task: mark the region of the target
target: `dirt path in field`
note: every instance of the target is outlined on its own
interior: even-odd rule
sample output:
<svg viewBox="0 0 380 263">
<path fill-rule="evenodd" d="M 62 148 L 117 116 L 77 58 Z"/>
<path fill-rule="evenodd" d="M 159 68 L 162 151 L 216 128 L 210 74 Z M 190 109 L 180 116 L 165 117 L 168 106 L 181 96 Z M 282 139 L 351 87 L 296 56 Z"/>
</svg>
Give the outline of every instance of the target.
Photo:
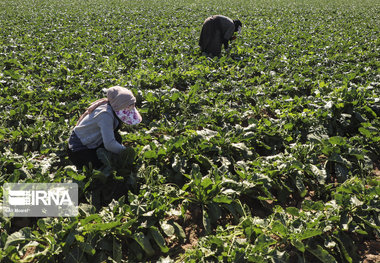
<svg viewBox="0 0 380 263">
<path fill-rule="evenodd" d="M 358 247 L 359 251 L 359 254 L 362 254 L 361 259 L 363 263 L 379 263 L 380 261 L 380 239 L 374 239 L 376 240 L 372 240 L 364 241 L 362 245 Z"/>
<path fill-rule="evenodd" d="M 374 240 L 372 240 L 364 241 L 362 245 L 360 246 L 359 247 L 359 254 L 361 254 L 362 260 L 363 263 L 379 263 L 380 261 L 380 239 L 378 238 Z M 378 159 L 378 160 L 374 162 L 374 166 L 373 173 L 376 178 L 380 181 L 380 159 Z"/>
<path fill-rule="evenodd" d="M 373 170 L 373 174 L 380 180 L 380 159 L 376 161 L 375 161 L 373 166 L 374 166 Z"/>
</svg>

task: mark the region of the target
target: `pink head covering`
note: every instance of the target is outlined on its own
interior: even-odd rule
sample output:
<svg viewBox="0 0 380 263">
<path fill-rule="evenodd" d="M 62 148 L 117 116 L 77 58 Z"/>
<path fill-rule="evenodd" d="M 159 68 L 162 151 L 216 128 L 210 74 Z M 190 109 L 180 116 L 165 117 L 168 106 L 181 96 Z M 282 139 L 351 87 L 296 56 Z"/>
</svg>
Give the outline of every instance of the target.
<svg viewBox="0 0 380 263">
<path fill-rule="evenodd" d="M 110 101 L 111 106 L 120 120 L 129 125 L 135 125 L 141 122 L 142 118 L 135 106 L 136 99 L 131 91 L 123 87 L 118 86 L 114 86 L 107 90 L 107 96 L 109 103 Z"/>
<path fill-rule="evenodd" d="M 133 94 L 129 89 L 119 86 L 113 86 L 107 90 L 107 98 L 103 98 L 96 101 L 92 103 L 88 109 L 81 115 L 77 123 L 77 126 L 82 119 L 92 112 L 99 106 L 109 102 L 112 108 L 120 120 L 127 124 L 132 125 L 139 124 L 142 120 L 141 116 L 135 107 L 136 99 Z"/>
</svg>

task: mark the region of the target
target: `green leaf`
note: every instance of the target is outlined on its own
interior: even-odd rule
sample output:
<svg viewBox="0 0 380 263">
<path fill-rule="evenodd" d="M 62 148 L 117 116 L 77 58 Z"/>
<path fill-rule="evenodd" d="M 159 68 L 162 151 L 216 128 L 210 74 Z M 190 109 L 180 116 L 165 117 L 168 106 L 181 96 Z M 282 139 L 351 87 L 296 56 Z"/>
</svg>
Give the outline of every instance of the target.
<svg viewBox="0 0 380 263">
<path fill-rule="evenodd" d="M 302 202 L 302 209 L 306 211 L 310 211 L 314 210 L 319 211 L 323 211 L 325 207 L 324 203 L 321 201 L 313 202 L 315 201 L 307 200 L 307 199 Z"/>
<path fill-rule="evenodd" d="M 126 147 L 126 149 L 119 154 L 118 159 L 118 167 L 132 167 L 136 156 L 136 154 L 135 150 L 131 147 Z"/>
<path fill-rule="evenodd" d="M 114 248 L 113 249 L 114 243 L 114 237 L 110 238 L 106 237 L 102 238 L 101 238 L 97 244 L 97 249 L 98 251 L 100 247 L 102 251 L 107 251 L 107 253 L 112 253 Z"/>
<path fill-rule="evenodd" d="M 63 252 L 65 255 L 68 254 L 69 249 L 71 249 L 71 245 L 77 240 L 76 235 L 79 233 L 75 230 L 71 230 L 67 235 L 65 239 L 64 238 Z"/>
<path fill-rule="evenodd" d="M 105 167 L 104 167 L 100 170 L 98 170 L 94 169 L 92 173 L 92 179 L 94 180 L 98 180 L 102 183 L 105 184 L 107 180 L 108 177 L 112 177 L 111 176 L 114 172 L 114 170 L 109 166 Z"/>
<path fill-rule="evenodd" d="M 376 230 L 380 230 L 380 226 L 373 223 L 372 223 L 364 218 L 363 217 L 359 217 L 360 219 L 361 220 L 368 226 Z"/>
<path fill-rule="evenodd" d="M 135 240 L 147 254 L 150 257 L 154 255 L 155 253 L 155 252 L 151 245 L 148 237 L 146 236 L 141 232 L 134 234 L 134 238 Z"/>
<path fill-rule="evenodd" d="M 360 200 L 359 200 L 355 195 L 351 197 L 351 200 L 350 198 L 351 204 L 353 204 L 355 206 L 361 206 L 365 203 L 364 202 Z"/>
<path fill-rule="evenodd" d="M 239 202 L 233 202 L 229 204 L 223 204 L 223 207 L 227 209 L 233 216 L 236 223 L 239 221 L 240 217 L 244 215 L 244 212 Z"/>
<path fill-rule="evenodd" d="M 295 207 L 287 207 L 286 210 L 287 213 L 293 216 L 299 216 L 299 209 Z"/>
<path fill-rule="evenodd" d="M 78 246 L 76 247 L 75 247 L 68 252 L 69 253 L 65 255 L 64 262 L 67 263 L 87 263 L 87 259 L 86 258 L 83 250 Z"/>
<path fill-rule="evenodd" d="M 335 173 L 337 177 L 340 181 L 341 182 L 348 178 L 349 172 L 349 171 L 345 165 L 338 163 L 336 163 L 334 167 L 335 171 Z"/>
<path fill-rule="evenodd" d="M 218 205 L 213 202 L 212 202 L 207 205 L 208 213 L 210 217 L 211 223 L 215 223 L 222 215 L 222 213 L 221 209 Z"/>
<path fill-rule="evenodd" d="M 206 128 L 202 129 L 204 130 L 200 130 L 196 131 L 197 134 L 202 137 L 206 140 L 208 141 L 213 137 L 219 134 L 218 133 L 217 131 L 210 130 Z"/>
<path fill-rule="evenodd" d="M 353 261 L 348 252 L 347 251 L 346 247 L 345 247 L 343 242 L 339 239 L 341 238 L 335 238 L 334 236 L 334 239 L 339 245 L 341 251 L 344 257 L 347 262 L 352 263 Z"/>
<path fill-rule="evenodd" d="M 303 198 L 307 194 L 307 190 L 303 182 L 303 178 L 302 178 L 299 176 L 298 176 L 295 178 L 296 182 L 295 181 L 296 185 L 296 186 L 299 192 L 301 197 Z"/>
<path fill-rule="evenodd" d="M 37 224 L 40 230 L 44 233 L 46 233 L 47 229 L 45 221 L 42 219 L 38 219 Z"/>
<path fill-rule="evenodd" d="M 316 166 L 312 164 L 310 164 L 310 169 L 311 171 L 314 175 L 320 184 L 325 184 L 327 177 L 327 173 L 325 169 L 320 169 Z"/>
<path fill-rule="evenodd" d="M 113 237 L 113 241 L 112 252 L 113 257 L 112 257 L 116 262 L 120 263 L 122 259 L 122 246 L 120 242 L 115 238 L 117 237 Z"/>
<path fill-rule="evenodd" d="M 294 125 L 292 124 L 294 123 L 286 123 L 284 126 L 285 129 L 290 130 L 292 129 Z"/>
<path fill-rule="evenodd" d="M 83 226 L 85 226 L 90 222 L 95 221 L 97 223 L 102 222 L 102 217 L 98 214 L 92 214 L 88 216 L 83 219 L 80 220 L 80 224 Z"/>
<path fill-rule="evenodd" d="M 234 200 L 230 198 L 230 197 L 222 195 L 219 195 L 215 197 L 211 200 L 216 203 L 220 203 L 231 204 L 233 201 Z"/>
<path fill-rule="evenodd" d="M 338 145 L 338 146 L 346 144 L 346 142 L 345 138 L 344 138 L 340 136 L 333 136 L 335 137 L 331 137 L 330 136 L 329 141 L 332 145 Z"/>
<path fill-rule="evenodd" d="M 209 178 L 207 177 L 203 179 L 201 183 L 201 187 L 204 189 L 206 189 L 211 185 L 213 185 L 213 181 Z"/>
<path fill-rule="evenodd" d="M 202 155 L 196 155 L 194 156 L 199 163 L 199 164 L 203 169 L 208 170 L 212 167 L 212 161 L 206 157 Z"/>
<path fill-rule="evenodd" d="M 98 157 L 106 167 L 112 167 L 112 153 L 108 151 L 104 148 L 100 147 L 102 148 L 98 148 L 96 151 Z"/>
<path fill-rule="evenodd" d="M 92 256 L 93 255 L 96 253 L 96 250 L 92 247 L 90 242 L 87 239 L 87 242 L 81 242 L 80 241 L 79 246 L 83 252 L 87 253 L 87 254 Z"/>
<path fill-rule="evenodd" d="M 277 243 L 278 242 L 274 239 L 264 234 L 260 234 L 256 239 L 254 243 L 253 251 L 264 251 L 264 249 L 268 248 L 273 245 Z"/>
<path fill-rule="evenodd" d="M 153 238 L 159 247 L 160 247 L 161 251 L 161 252 L 166 253 L 170 250 L 169 249 L 166 244 L 165 240 L 157 228 L 153 226 L 151 226 L 149 230 L 150 230 L 150 232 L 153 237 Z"/>
<path fill-rule="evenodd" d="M 81 243 L 85 241 L 85 240 L 83 236 L 78 234 L 79 235 L 75 235 L 75 239 L 79 242 L 81 242 Z"/>
<path fill-rule="evenodd" d="M 138 262 L 142 262 L 144 260 L 142 260 L 144 256 L 144 251 L 141 246 L 137 241 L 133 241 L 135 242 L 132 242 L 128 245 L 128 249 L 132 252 L 132 255 L 134 255 L 138 261 Z"/>
<path fill-rule="evenodd" d="M 198 186 L 201 184 L 202 179 L 202 175 L 200 171 L 200 168 L 198 164 L 193 164 L 192 167 L 191 173 L 191 177 L 194 181 L 195 185 Z M 198 190 L 200 190 L 199 188 Z"/>
<path fill-rule="evenodd" d="M 255 237 L 255 235 L 262 234 L 263 232 L 261 228 L 256 226 L 253 222 L 253 219 L 249 217 L 248 217 L 243 220 L 242 224 L 244 231 L 244 233 L 250 241 L 253 238 L 251 237 Z"/>
<path fill-rule="evenodd" d="M 354 232 L 359 234 L 362 235 L 368 235 L 368 232 L 365 231 L 359 228 L 356 228 L 354 231 Z"/>
<path fill-rule="evenodd" d="M 370 131 L 363 127 L 359 127 L 358 130 L 361 134 L 368 138 L 371 138 L 372 136 L 371 132 Z"/>
<path fill-rule="evenodd" d="M 282 237 L 285 237 L 287 234 L 287 230 L 283 223 L 282 223 L 278 221 L 273 221 L 271 225 L 271 230 L 277 234 Z"/>
<path fill-rule="evenodd" d="M 245 156 L 250 157 L 253 155 L 252 151 L 242 142 L 238 143 L 232 143 L 231 146 L 237 150 L 238 150 L 244 154 Z"/>
<path fill-rule="evenodd" d="M 176 234 L 182 242 L 186 241 L 186 235 L 181 225 L 174 221 L 171 222 L 175 228 L 175 232 Z"/>
<path fill-rule="evenodd" d="M 203 211 L 203 215 L 202 220 L 205 231 L 207 234 L 211 233 L 211 222 L 208 214 L 206 210 L 206 209 L 203 208 L 202 211 Z"/>
<path fill-rule="evenodd" d="M 143 157 L 147 159 L 156 159 L 158 156 L 157 152 L 154 150 L 151 150 L 144 152 Z"/>
<path fill-rule="evenodd" d="M 93 205 L 85 203 L 80 203 L 78 208 L 81 215 L 85 215 L 86 219 L 87 218 L 92 214 L 94 214 L 96 209 Z"/>
<path fill-rule="evenodd" d="M 121 224 L 120 222 L 116 221 L 115 222 L 105 223 L 87 224 L 84 226 L 84 230 L 87 232 L 98 231 L 104 231 L 109 230 L 115 228 Z"/>
<path fill-rule="evenodd" d="M 304 240 L 312 237 L 321 235 L 323 232 L 323 231 L 319 229 L 314 229 L 309 228 L 305 229 L 299 236 L 298 234 L 298 238 L 301 240 Z"/>
<path fill-rule="evenodd" d="M 300 252 L 304 253 L 305 251 L 305 246 L 302 242 L 297 239 L 292 239 L 291 241 L 292 245 L 296 247 Z"/>
<path fill-rule="evenodd" d="M 272 124 L 270 120 L 269 122 L 269 120 L 265 118 L 264 120 L 263 118 L 264 123 L 268 126 L 271 126 Z"/>
<path fill-rule="evenodd" d="M 306 246 L 306 250 L 312 254 L 320 260 L 321 262 L 326 263 L 337 263 L 336 259 L 330 254 L 329 255 L 328 251 L 323 248 L 319 245 L 314 246 L 312 247 L 308 245 Z"/>
<path fill-rule="evenodd" d="M 160 224 L 161 228 L 168 237 L 170 237 L 174 235 L 175 233 L 175 229 L 173 225 L 165 221 Z"/>
<path fill-rule="evenodd" d="M 5 244 L 4 249 L 7 249 L 8 246 L 13 245 L 26 241 L 32 240 L 34 237 L 34 235 L 32 233 L 31 228 L 27 227 L 25 227 L 20 230 L 16 232 L 9 235 Z"/>
</svg>

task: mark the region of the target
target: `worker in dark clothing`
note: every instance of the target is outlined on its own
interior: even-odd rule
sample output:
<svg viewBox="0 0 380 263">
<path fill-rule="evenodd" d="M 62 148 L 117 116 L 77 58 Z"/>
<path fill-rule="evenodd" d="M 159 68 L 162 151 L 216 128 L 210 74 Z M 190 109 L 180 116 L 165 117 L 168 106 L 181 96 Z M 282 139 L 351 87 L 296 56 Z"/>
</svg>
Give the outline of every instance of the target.
<svg viewBox="0 0 380 263">
<path fill-rule="evenodd" d="M 237 37 L 233 35 L 236 31 L 240 33 L 242 25 L 241 20 L 233 20 L 225 16 L 221 15 L 213 15 L 205 20 L 202 27 L 199 43 L 199 45 L 203 54 L 213 56 L 220 56 L 222 47 L 222 44 L 227 51 L 229 47 L 229 41 L 233 40 Z"/>
</svg>

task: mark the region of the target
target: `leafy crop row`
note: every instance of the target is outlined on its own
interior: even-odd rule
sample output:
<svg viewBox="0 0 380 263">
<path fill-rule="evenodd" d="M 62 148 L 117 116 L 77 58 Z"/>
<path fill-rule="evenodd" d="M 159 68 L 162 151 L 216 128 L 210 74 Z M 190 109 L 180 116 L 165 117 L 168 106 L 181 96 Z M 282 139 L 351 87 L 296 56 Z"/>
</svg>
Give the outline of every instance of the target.
<svg viewBox="0 0 380 263">
<path fill-rule="evenodd" d="M 376 1 L 263 1 L 259 0 L 219 1 L 124 1 L 120 0 L 58 1 L 0 1 L 0 184 L 15 182 L 77 182 L 79 187 L 79 216 L 72 218 L 0 218 L 0 262 L 7 262 L 184 262 L 360 262 L 379 252 L 371 244 L 379 241 L 379 170 L 380 138 L 379 5 Z M 144 121 L 137 127 L 122 127 L 122 137 L 129 150 L 119 157 L 104 151 L 97 153 L 106 165 L 100 170 L 74 168 L 66 157 L 66 143 L 72 127 L 89 103 L 103 96 L 102 90 L 113 85 L 123 85 L 133 90 Z M 243 33 L 220 58 L 201 57 L 197 43 L 202 22 L 211 14 L 223 14 L 243 21 Z"/>
</svg>

